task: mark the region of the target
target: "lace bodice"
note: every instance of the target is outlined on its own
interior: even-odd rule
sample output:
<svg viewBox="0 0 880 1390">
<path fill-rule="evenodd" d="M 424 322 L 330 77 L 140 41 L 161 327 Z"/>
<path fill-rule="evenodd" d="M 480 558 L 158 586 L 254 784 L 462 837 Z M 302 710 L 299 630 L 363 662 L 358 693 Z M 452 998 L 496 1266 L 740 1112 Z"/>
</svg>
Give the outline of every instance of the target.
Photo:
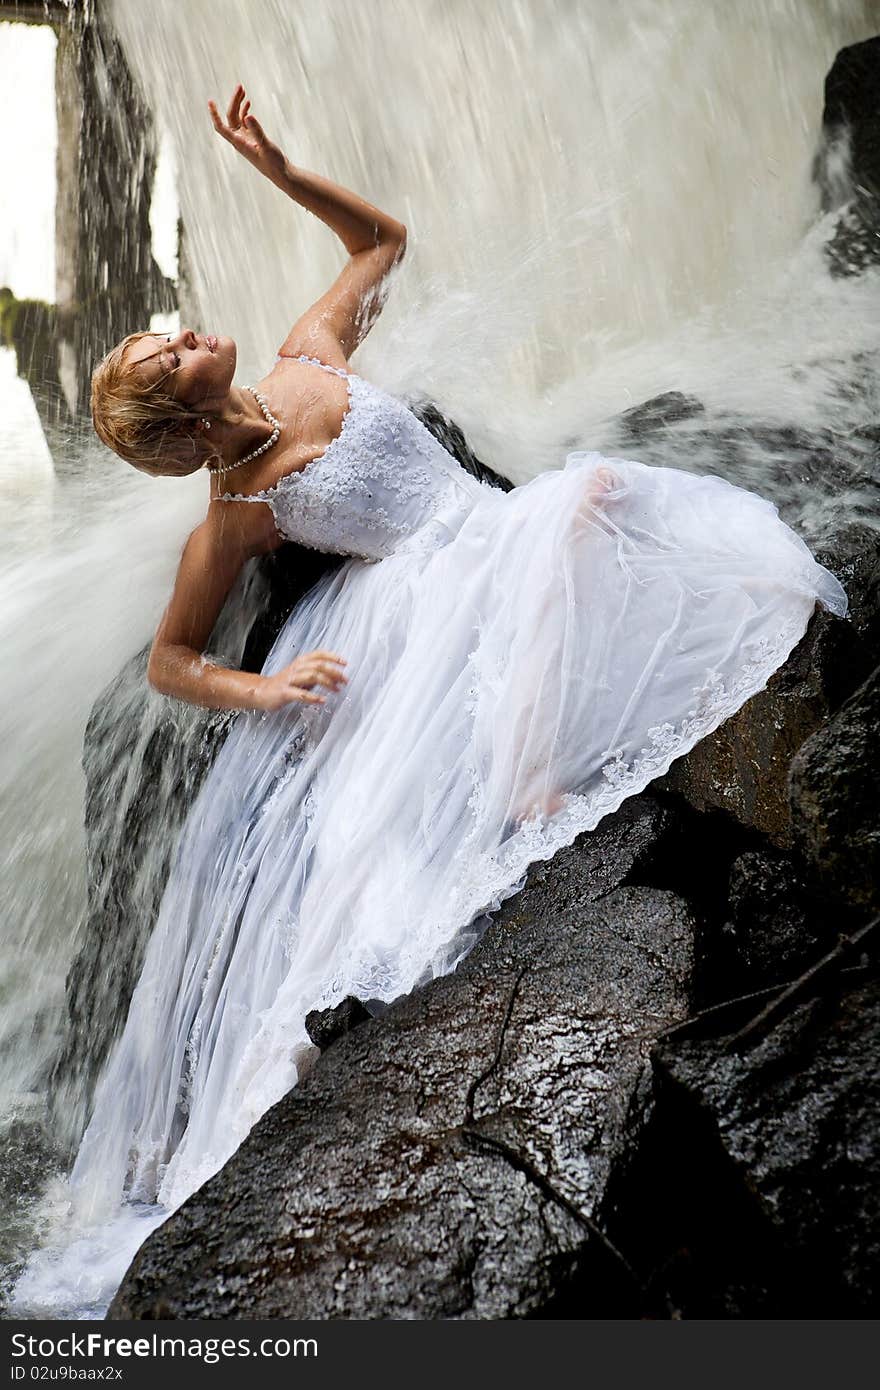
<svg viewBox="0 0 880 1390">
<path fill-rule="evenodd" d="M 469 475 L 403 403 L 366 380 L 302 354 L 293 360 L 310 363 L 345 378 L 350 402 L 340 432 L 323 453 L 300 470 L 283 475 L 272 488 L 250 494 L 223 493 L 220 500 L 260 501 L 270 505 L 279 531 L 288 539 L 321 551 L 378 560 L 402 549 L 435 549 L 456 533 L 478 499 L 496 491 Z"/>
</svg>

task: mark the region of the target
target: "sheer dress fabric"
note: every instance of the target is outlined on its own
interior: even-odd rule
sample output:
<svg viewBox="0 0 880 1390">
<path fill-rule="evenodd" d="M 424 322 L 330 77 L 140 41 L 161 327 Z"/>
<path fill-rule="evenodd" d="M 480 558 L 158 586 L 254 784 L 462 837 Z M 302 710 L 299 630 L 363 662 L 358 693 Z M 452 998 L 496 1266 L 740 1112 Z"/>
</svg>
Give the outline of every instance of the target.
<svg viewBox="0 0 880 1390">
<path fill-rule="evenodd" d="M 306 1034 L 305 1015 L 355 994 L 375 1009 L 456 966 L 486 928 L 491 913 L 523 884 L 530 863 L 549 858 L 645 787 L 762 688 L 804 634 L 817 600 L 842 616 L 847 595 L 767 501 L 722 479 L 581 451 L 507 494 L 471 477 L 398 399 L 357 376 L 304 357 L 293 370 L 336 371 L 346 379 L 350 405 L 340 434 L 320 457 L 249 500 L 270 505 L 281 533 L 301 544 L 348 557 L 338 570 L 321 578 L 291 612 L 264 666 L 268 674 L 318 646 L 345 656 L 350 681 L 323 704 L 238 716 L 186 822 L 124 1031 L 106 1067 L 72 1181 L 101 1172 L 101 1202 L 130 1198 L 173 1207 L 223 1163 L 261 1114 L 295 1084 L 317 1053 Z M 516 817 L 545 792 L 563 795 L 559 811 Z"/>
</svg>

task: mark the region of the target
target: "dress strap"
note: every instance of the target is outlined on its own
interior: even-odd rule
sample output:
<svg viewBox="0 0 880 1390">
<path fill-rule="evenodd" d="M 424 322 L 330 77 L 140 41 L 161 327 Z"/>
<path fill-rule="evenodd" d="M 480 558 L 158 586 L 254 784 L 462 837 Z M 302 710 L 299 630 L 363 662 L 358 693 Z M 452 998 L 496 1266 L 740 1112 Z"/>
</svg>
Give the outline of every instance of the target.
<svg viewBox="0 0 880 1390">
<path fill-rule="evenodd" d="M 297 355 L 278 353 L 276 356 L 276 362 L 284 359 L 300 361 L 319 366 L 323 369 L 345 378 L 351 375 L 344 370 L 325 363 L 316 358 L 303 354 Z"/>
</svg>

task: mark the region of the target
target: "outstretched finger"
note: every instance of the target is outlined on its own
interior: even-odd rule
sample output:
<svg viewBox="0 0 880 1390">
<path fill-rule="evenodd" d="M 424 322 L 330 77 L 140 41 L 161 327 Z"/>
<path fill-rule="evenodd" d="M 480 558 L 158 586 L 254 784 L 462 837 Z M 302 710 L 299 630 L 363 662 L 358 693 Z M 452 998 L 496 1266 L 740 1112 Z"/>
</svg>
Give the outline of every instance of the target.
<svg viewBox="0 0 880 1390">
<path fill-rule="evenodd" d="M 233 94 L 228 108 L 227 117 L 227 124 L 231 127 L 235 128 L 239 123 L 239 115 L 241 103 L 245 94 L 242 84 L 238 83 Z"/>
<path fill-rule="evenodd" d="M 225 129 L 214 100 L 208 99 L 208 108 L 215 128 L 220 134 L 225 134 Z"/>
</svg>

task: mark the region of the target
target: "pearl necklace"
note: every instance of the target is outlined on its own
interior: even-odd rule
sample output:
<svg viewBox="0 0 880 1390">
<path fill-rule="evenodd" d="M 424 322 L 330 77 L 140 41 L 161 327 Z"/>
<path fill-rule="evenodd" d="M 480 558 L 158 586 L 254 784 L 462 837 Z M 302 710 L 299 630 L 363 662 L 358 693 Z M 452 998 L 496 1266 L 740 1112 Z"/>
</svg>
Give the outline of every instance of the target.
<svg viewBox="0 0 880 1390">
<path fill-rule="evenodd" d="M 254 397 L 265 419 L 274 428 L 271 436 L 260 446 L 253 450 L 231 465 L 222 465 L 218 467 L 207 465 L 208 471 L 222 475 L 239 468 L 260 456 L 270 449 L 278 440 L 281 430 L 281 424 L 270 412 L 264 397 L 252 387 L 248 386 L 243 389 L 248 390 Z"/>
</svg>

